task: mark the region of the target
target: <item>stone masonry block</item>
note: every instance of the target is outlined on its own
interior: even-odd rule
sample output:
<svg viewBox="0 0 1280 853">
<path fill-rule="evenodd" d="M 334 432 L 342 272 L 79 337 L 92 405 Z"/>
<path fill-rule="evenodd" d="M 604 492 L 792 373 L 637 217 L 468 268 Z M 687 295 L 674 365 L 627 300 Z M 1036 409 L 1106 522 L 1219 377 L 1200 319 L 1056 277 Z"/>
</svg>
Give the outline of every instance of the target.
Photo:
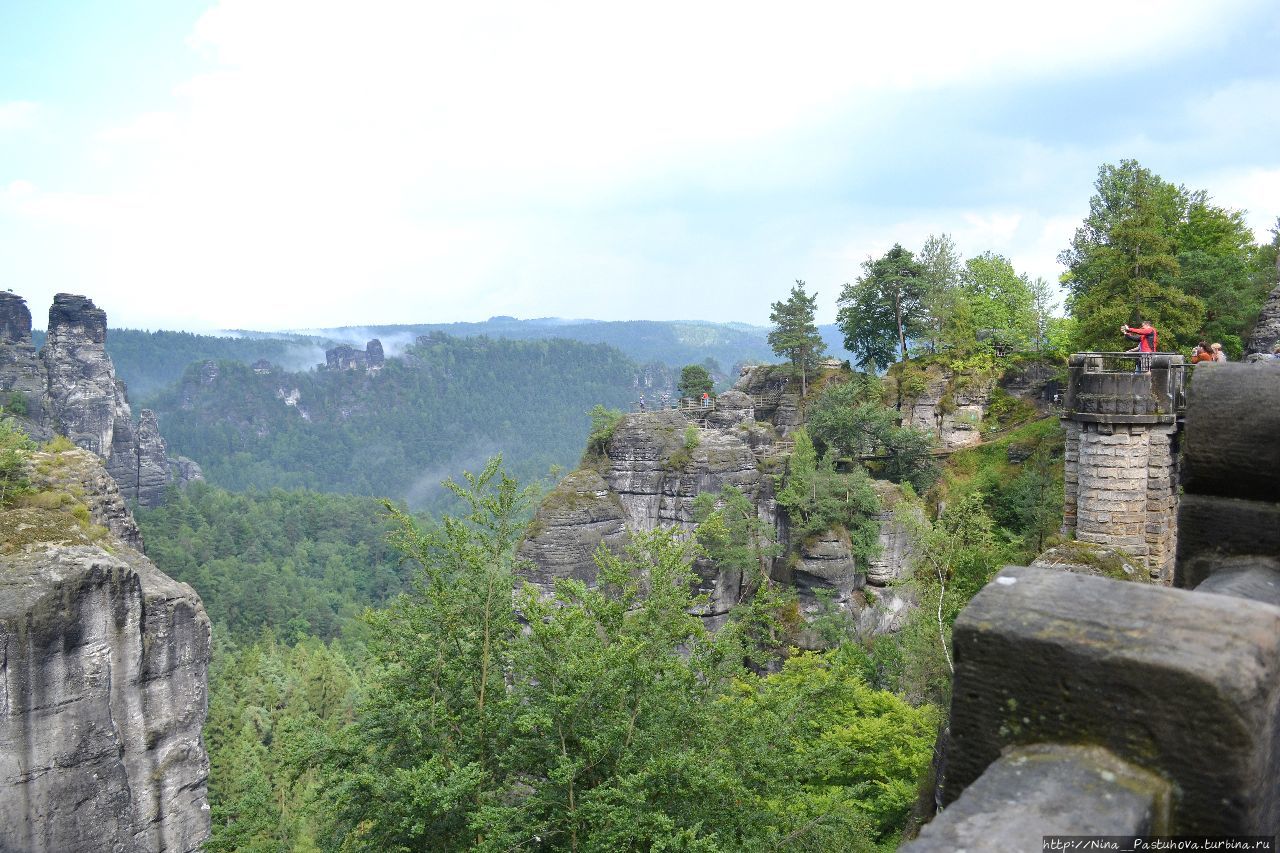
<svg viewBox="0 0 1280 853">
<path fill-rule="evenodd" d="M 1155 834 L 1166 830 L 1171 792 L 1167 782 L 1095 747 L 1055 746 L 1019 747 L 993 763 L 961 797 L 921 830 L 919 838 L 899 848 L 900 853 L 954 853 L 959 850 L 974 853 L 1040 850 L 1043 835 L 1108 835 L 1129 836 Z"/>
<path fill-rule="evenodd" d="M 1243 599 L 1034 568 L 1009 567 L 978 594 L 957 620 L 954 631 L 955 675 L 951 714 L 951 748 L 943 798 L 950 804 L 1009 748 L 1040 743 L 1093 744 L 1170 781 L 1175 789 L 1169 832 L 1196 834 L 1275 834 L 1280 822 L 1280 607 Z"/>
<path fill-rule="evenodd" d="M 1230 558 L 1196 588 L 1196 592 L 1209 592 L 1260 601 L 1280 606 L 1280 559 L 1261 557 Z"/>
<path fill-rule="evenodd" d="M 1187 418 L 1188 426 L 1185 444 L 1186 490 L 1190 492 L 1280 502 L 1280 369 L 1273 365 L 1226 364 L 1198 373 L 1188 392 Z"/>
<path fill-rule="evenodd" d="M 1181 500 L 1178 515 L 1177 569 L 1174 582 L 1176 586 L 1189 589 L 1197 588 L 1226 558 L 1251 555 L 1280 556 L 1280 505 L 1269 502 L 1193 494 L 1184 494 Z"/>
</svg>

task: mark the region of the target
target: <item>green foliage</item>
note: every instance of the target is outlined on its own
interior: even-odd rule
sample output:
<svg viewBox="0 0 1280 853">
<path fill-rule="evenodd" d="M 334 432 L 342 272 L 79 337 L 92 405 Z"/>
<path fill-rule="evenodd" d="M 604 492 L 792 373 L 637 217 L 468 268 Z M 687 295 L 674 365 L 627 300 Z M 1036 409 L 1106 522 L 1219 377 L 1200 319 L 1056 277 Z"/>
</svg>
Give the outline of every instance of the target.
<svg viewBox="0 0 1280 853">
<path fill-rule="evenodd" d="M 704 393 L 710 394 L 714 385 L 711 374 L 706 366 L 697 364 L 683 366 L 678 384 L 678 391 L 682 397 L 700 399 Z"/>
<path fill-rule="evenodd" d="M 636 534 L 625 555 L 598 552 L 598 589 L 563 580 L 550 600 L 527 588 L 513 596 L 519 489 L 492 466 L 457 490 L 469 515 L 423 532 L 399 513 L 400 545 L 423 569 L 414 591 L 372 620 L 370 681 L 352 724 L 337 732 L 297 725 L 288 741 L 297 772 L 308 779 L 322 846 L 341 850 L 628 850 L 870 850 L 893 842 L 931 752 L 938 711 L 913 707 L 864 683 L 865 662 L 852 653 L 793 657 L 776 675 L 760 676 L 744 667 L 750 631 L 737 619 L 712 637 L 697 618 L 689 545 L 668 529 Z M 761 558 L 741 496 L 728 492 L 719 505 L 705 503 L 701 539 L 716 549 L 718 559 L 758 565 Z"/>
<path fill-rule="evenodd" d="M 29 402 L 26 394 L 19 391 L 11 391 L 8 395 L 3 410 L 13 415 L 21 417 L 26 416 L 29 411 Z"/>
<path fill-rule="evenodd" d="M 178 331 L 119 329 L 112 328 L 107 335 L 106 348 L 118 375 L 127 382 L 131 398 L 136 401 L 147 398 L 180 379 L 186 366 L 194 362 L 208 360 L 226 360 L 249 364 L 261 359 L 295 369 L 308 367 L 324 359 L 323 340 L 299 335 L 259 336 L 210 336 Z"/>
<path fill-rule="evenodd" d="M 923 299 L 924 317 L 922 321 L 923 337 L 931 351 L 936 351 L 943 345 L 943 328 L 958 310 L 968 307 L 958 297 L 964 266 L 959 252 L 951 237 L 945 233 L 941 235 L 930 235 L 926 240 L 919 254 L 919 261 L 923 271 L 924 291 Z"/>
<path fill-rule="evenodd" d="M 725 484 L 720 493 L 702 492 L 694 500 L 693 515 L 697 522 L 696 539 L 704 554 L 723 576 L 741 578 L 743 603 L 733 611 L 732 617 L 746 640 L 746 653 L 757 663 L 763 664 L 774 659 L 786 646 L 798 627 L 798 610 L 794 589 L 775 582 L 769 577 L 769 567 L 773 558 L 781 553 L 781 546 L 772 539 L 773 529 L 759 518 L 755 505 L 736 487 Z"/>
<path fill-rule="evenodd" d="M 1038 446 L 1022 467 L 1021 472 L 993 496 L 994 518 L 1006 529 L 1017 532 L 1018 540 L 1028 554 L 1037 554 L 1043 551 L 1049 538 L 1055 534 L 1062 522 L 1063 492 L 1060 470 L 1061 460 L 1053 460 L 1049 447 L 1043 444 Z"/>
<path fill-rule="evenodd" d="M 847 381 L 829 383 L 815 402 L 809 418 L 809 429 L 818 443 L 828 451 L 855 458 L 876 455 L 884 457 L 877 467 L 888 477 L 897 483 L 910 482 L 919 493 L 927 490 L 937 478 L 939 469 L 931 454 L 936 443 L 930 433 L 908 426 L 898 426 L 899 412 L 884 405 L 882 384 L 876 377 L 860 374 Z M 903 366 L 900 382 L 919 381 L 918 394 L 923 392 L 923 374 L 908 363 Z"/>
<path fill-rule="evenodd" d="M 1069 306 L 1079 325 L 1077 346 L 1104 350 L 1121 348 L 1119 328 L 1136 314 L 1151 320 L 1160 333 L 1162 349 L 1187 349 L 1199 339 L 1219 340 L 1235 358 L 1270 287 L 1267 275 L 1259 275 L 1259 247 L 1255 247 L 1242 213 L 1213 205 L 1204 191 L 1193 192 L 1167 182 L 1131 159 L 1117 165 L 1105 164 L 1100 168 L 1088 216 L 1059 260 L 1069 267 L 1063 279 L 1070 292 Z"/>
<path fill-rule="evenodd" d="M 807 376 L 816 370 L 818 362 L 825 350 L 825 345 L 815 324 L 815 317 L 817 293 L 810 295 L 805 292 L 805 281 L 797 280 L 787 300 L 773 303 L 771 307 L 770 321 L 774 326 L 767 339 L 775 354 L 787 357 L 793 366 L 800 371 L 802 383 L 802 397 L 807 393 Z"/>
<path fill-rule="evenodd" d="M 837 323 L 844 336 L 844 347 L 854 354 L 858 364 L 865 369 L 883 370 L 899 357 L 906 359 L 908 339 L 928 337 L 931 325 L 927 309 L 927 297 L 930 292 L 925 268 L 901 245 L 896 245 L 880 259 L 864 261 L 862 274 L 853 284 L 845 283 L 838 301 Z"/>
<path fill-rule="evenodd" d="M 700 431 L 697 426 L 690 424 L 685 428 L 684 435 L 683 450 L 690 451 L 698 447 L 700 442 Z"/>
<path fill-rule="evenodd" d="M 0 507 L 4 507 L 30 490 L 30 484 L 27 478 L 27 466 L 35 445 L 12 418 L 0 416 Z"/>
<path fill-rule="evenodd" d="M 966 322 L 971 325 L 978 343 L 985 347 L 1024 351 L 1030 348 L 1037 335 L 1036 293 L 1029 277 L 1017 273 L 1007 258 L 989 251 L 966 261 L 960 297 L 967 313 Z"/>
<path fill-rule="evenodd" d="M 600 404 L 596 404 L 588 414 L 590 421 L 590 431 L 587 439 L 585 457 L 599 457 L 604 455 L 607 446 L 623 416 L 623 411 L 607 408 Z"/>
<path fill-rule="evenodd" d="M 171 494 L 163 507 L 137 510 L 137 518 L 150 557 L 169 574 L 196 587 L 212 620 L 239 639 L 251 638 L 270 626 L 289 639 L 305 633 L 327 639 L 335 637 L 366 607 L 382 605 L 406 588 L 410 572 L 386 538 L 390 528 L 375 499 L 278 490 L 261 493 L 233 494 L 199 482 Z"/>
<path fill-rule="evenodd" d="M 244 646 L 227 640 L 223 632 L 215 631 L 215 653 L 209 676 L 209 713 L 203 732 L 210 759 L 209 790 L 212 836 L 204 848 L 209 851 L 315 850 L 314 828 L 303 806 L 315 781 L 313 773 L 294 778 L 289 766 L 284 734 L 297 728 L 334 734 L 351 719 L 359 692 L 359 653 L 346 652 L 336 642 L 326 645 L 313 638 L 302 638 L 294 647 L 279 644 L 269 631 Z"/>
<path fill-rule="evenodd" d="M 850 534 L 853 555 L 864 561 L 878 553 L 878 526 L 874 519 L 879 510 L 879 501 L 864 469 L 857 465 L 846 474 L 836 471 L 834 453 L 828 452 L 819 459 L 812 441 L 804 428 L 792 433 L 796 448 L 789 459 L 785 484 L 777 494 L 777 503 L 785 509 L 796 541 L 836 528 L 843 528 Z"/>
<path fill-rule="evenodd" d="M 479 339 L 456 340 L 442 335 L 425 340 L 402 359 L 389 359 L 380 372 L 334 370 L 258 375 L 242 364 L 221 362 L 215 380 L 207 381 L 193 364 L 180 386 L 161 395 L 154 404 L 170 448 L 199 461 L 209 482 L 231 490 L 287 488 L 394 497 L 421 509 L 442 509 L 452 497 L 437 485 L 446 472 L 501 449 L 516 473 L 531 481 L 554 464 L 573 465 L 589 431 L 581 413 L 598 403 L 618 408 L 629 400 L 634 366 L 616 350 L 561 340 L 527 342 Z"/>
</svg>

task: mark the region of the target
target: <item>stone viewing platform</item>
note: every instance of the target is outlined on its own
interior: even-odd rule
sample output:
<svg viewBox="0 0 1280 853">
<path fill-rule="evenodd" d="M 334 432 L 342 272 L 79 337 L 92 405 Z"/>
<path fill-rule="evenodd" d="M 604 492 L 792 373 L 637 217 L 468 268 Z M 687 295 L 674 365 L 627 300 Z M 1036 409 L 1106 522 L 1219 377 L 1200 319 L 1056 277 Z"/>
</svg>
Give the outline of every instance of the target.
<svg viewBox="0 0 1280 853">
<path fill-rule="evenodd" d="M 1153 578 L 1171 583 L 1176 540 L 1179 417 L 1185 406 L 1185 366 L 1179 354 L 1077 353 L 1071 356 L 1063 417 L 1065 440 L 1063 533 L 1080 541 L 1125 551 L 1144 564 Z"/>
<path fill-rule="evenodd" d="M 1184 494 L 1178 514 L 1177 557 L 1171 588 L 1038 568 L 1006 567 L 963 611 L 953 627 L 955 674 L 940 799 L 944 810 L 902 849 L 913 852 L 1039 850 L 1046 835 L 1226 835 L 1277 836 L 1280 821 L 1280 365 L 1223 364 L 1201 372 L 1187 391 Z M 1081 478 L 1123 479 L 1125 511 L 1150 515 L 1141 483 L 1152 478 L 1141 456 L 1174 455 L 1150 431 L 1175 429 L 1171 421 L 1118 425 L 1108 420 L 1073 420 L 1070 404 L 1066 420 L 1076 424 Z M 1160 395 L 1166 387 L 1153 371 L 1115 380 L 1082 370 L 1071 380 L 1079 388 L 1140 388 L 1145 378 Z M 1080 487 L 1077 498 L 1092 516 L 1111 510 L 1091 506 L 1106 490 Z"/>
</svg>

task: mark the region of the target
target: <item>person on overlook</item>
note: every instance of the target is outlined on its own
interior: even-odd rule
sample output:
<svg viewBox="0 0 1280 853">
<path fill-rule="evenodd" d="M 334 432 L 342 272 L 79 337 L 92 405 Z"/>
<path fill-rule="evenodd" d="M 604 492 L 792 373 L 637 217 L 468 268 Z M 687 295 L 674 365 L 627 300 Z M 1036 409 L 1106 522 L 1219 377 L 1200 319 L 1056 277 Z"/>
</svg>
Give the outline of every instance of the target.
<svg viewBox="0 0 1280 853">
<path fill-rule="evenodd" d="M 1137 346 L 1127 351 L 1140 353 L 1135 371 L 1146 371 L 1150 369 L 1150 355 L 1158 351 L 1158 333 L 1149 320 L 1143 318 L 1135 328 L 1124 324 L 1120 328 L 1121 332 L 1128 340 L 1137 340 Z"/>
<path fill-rule="evenodd" d="M 1193 350 L 1191 356 L 1190 363 L 1194 365 L 1203 362 L 1209 362 L 1214 360 L 1213 353 L 1208 343 L 1204 341 L 1200 341 Z"/>
<path fill-rule="evenodd" d="M 646 402 L 643 394 L 641 394 L 639 398 L 639 411 L 643 413 L 646 411 Z"/>
<path fill-rule="evenodd" d="M 1216 342 L 1212 344 L 1211 352 L 1213 357 L 1212 360 L 1219 363 L 1224 363 L 1229 360 L 1226 354 L 1223 350 L 1221 343 Z"/>
<path fill-rule="evenodd" d="M 709 406 L 710 400 L 708 392 L 704 391 L 701 398 L 701 406 L 705 408 Z"/>
</svg>

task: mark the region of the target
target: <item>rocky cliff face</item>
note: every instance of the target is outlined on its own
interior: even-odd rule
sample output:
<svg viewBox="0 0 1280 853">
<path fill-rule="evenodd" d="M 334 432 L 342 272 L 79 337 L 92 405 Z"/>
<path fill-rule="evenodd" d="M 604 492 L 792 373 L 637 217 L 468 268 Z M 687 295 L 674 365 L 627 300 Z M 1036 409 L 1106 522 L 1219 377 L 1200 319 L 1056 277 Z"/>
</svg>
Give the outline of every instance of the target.
<svg viewBox="0 0 1280 853">
<path fill-rule="evenodd" d="M 126 499 L 147 507 L 161 503 L 166 484 L 202 478 L 197 464 L 181 458 L 171 467 L 154 413 L 143 409 L 141 421 L 135 429 L 124 383 L 115 377 L 114 368 L 105 348 L 108 321 L 104 312 L 83 296 L 59 293 L 50 309 L 46 344 L 37 354 L 31 344 L 31 315 L 20 296 L 0 292 L 0 393 L 7 392 L 7 409 L 22 417 L 31 436 L 41 441 L 60 433 L 103 459 Z M 22 399 L 16 408 L 11 401 L 15 393 Z"/>
<path fill-rule="evenodd" d="M 907 375 L 901 373 L 889 381 L 896 382 L 898 406 L 902 416 L 902 424 L 930 431 L 936 434 L 943 450 L 975 445 L 981 441 L 981 423 L 986 414 L 995 383 L 992 377 L 960 375 L 932 364 L 923 370 L 913 370 Z"/>
<path fill-rule="evenodd" d="M 47 386 L 45 371 L 32 342 L 32 318 L 23 298 L 9 292 L 0 292 L 0 393 L 0 405 L 5 406 L 6 412 L 24 417 L 34 434 L 48 436 L 45 394 Z"/>
<path fill-rule="evenodd" d="M 792 376 L 789 368 L 785 366 L 767 365 L 744 367 L 733 389 L 746 395 L 753 402 L 755 420 L 771 423 L 784 437 L 804 422 L 801 401 L 801 384 L 798 377 Z"/>
<path fill-rule="evenodd" d="M 1247 349 L 1248 354 L 1263 354 L 1270 353 L 1277 342 L 1280 342 L 1280 285 L 1271 291 L 1252 333 Z M 1280 262 L 1278 262 L 1277 275 L 1280 279 Z"/>
<path fill-rule="evenodd" d="M 363 370 L 378 371 L 384 366 L 385 362 L 383 347 L 379 339 L 373 339 L 368 342 L 365 350 L 359 350 L 347 344 L 342 344 L 326 351 L 326 361 L 325 368 L 332 370 Z M 255 365 L 255 371 L 259 368 Z"/>
<path fill-rule="evenodd" d="M 168 578 L 137 550 L 137 530 L 119 492 L 95 456 L 81 449 L 58 454 L 37 453 L 31 480 L 43 490 L 36 505 L 0 513 L 0 850 L 69 853 L 96 851 L 197 851 L 210 831 L 206 789 L 208 763 L 200 735 L 207 705 L 205 676 L 210 654 L 210 627 L 199 598 L 190 587 Z"/>
<path fill-rule="evenodd" d="M 548 593 L 560 577 L 595 582 L 596 568 L 592 556 L 599 546 L 619 551 L 632 531 L 647 531 L 663 525 L 694 530 L 693 505 L 699 493 L 718 493 L 726 484 L 738 488 L 756 507 L 757 514 L 783 546 L 789 544 L 789 527 L 774 498 L 774 476 L 786 459 L 779 445 L 779 429 L 756 420 L 753 398 L 743 390 L 723 394 L 711 409 L 688 412 L 669 411 L 626 415 L 618 424 L 600 460 L 566 477 L 544 500 L 519 551 L 528 564 L 527 578 Z M 812 542 L 799 543 L 801 557 L 794 566 L 778 558 L 769 572 L 774 580 L 795 585 L 806 614 L 818 614 L 824 598 L 875 629 L 892 629 L 897 623 L 860 592 L 868 583 L 867 568 L 856 566 L 846 534 L 833 530 Z M 701 615 L 713 629 L 722 623 L 731 608 L 743 599 L 743 578 L 699 558 L 693 565 L 709 602 Z M 910 554 L 906 532 L 889 511 L 884 518 L 882 538 L 890 545 L 875 566 L 881 585 L 904 576 Z M 798 639 L 801 645 L 819 645 L 821 640 L 806 633 Z M 765 410 L 776 415 L 783 388 Z M 759 376 L 747 387 L 766 388 Z M 882 488 L 896 494 L 896 487 L 886 483 Z"/>
</svg>

